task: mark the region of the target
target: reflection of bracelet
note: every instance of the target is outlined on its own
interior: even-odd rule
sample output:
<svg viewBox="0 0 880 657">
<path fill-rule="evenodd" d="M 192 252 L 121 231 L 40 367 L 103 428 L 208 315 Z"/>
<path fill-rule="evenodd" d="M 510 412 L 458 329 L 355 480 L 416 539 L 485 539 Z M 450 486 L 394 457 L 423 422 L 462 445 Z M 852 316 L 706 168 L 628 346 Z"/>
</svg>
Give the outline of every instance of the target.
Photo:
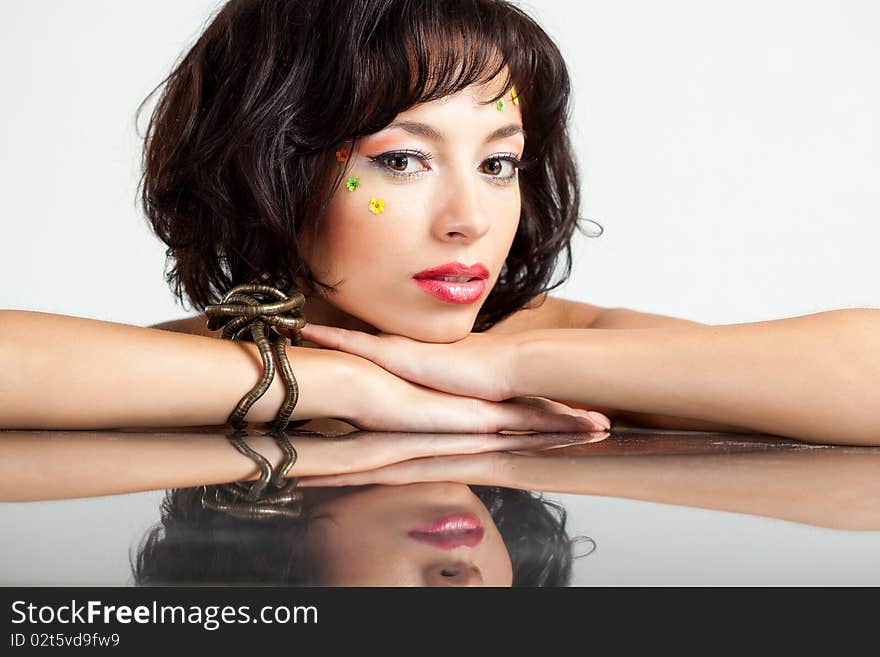
<svg viewBox="0 0 880 657">
<path fill-rule="evenodd" d="M 263 365 L 263 374 L 260 380 L 238 403 L 227 420 L 233 431 L 226 436 L 233 446 L 256 463 L 261 475 L 253 484 L 241 482 L 203 489 L 202 506 L 243 518 L 256 518 L 281 515 L 295 518 L 300 516 L 302 493 L 294 490 L 298 482 L 295 477 L 285 482 L 285 476 L 296 461 L 297 454 L 285 431 L 288 426 L 300 426 L 309 420 L 288 422 L 298 400 L 298 386 L 286 353 L 287 338 L 278 332 L 275 327 L 291 330 L 291 344 L 301 345 L 300 331 L 307 323 L 301 311 L 306 297 L 297 289 L 290 297 L 273 287 L 261 284 L 249 284 L 235 287 L 225 294 L 220 304 L 207 306 L 208 329 L 213 331 L 223 327 L 222 339 L 250 339 L 257 345 Z M 274 473 L 268 460 L 248 446 L 244 440 L 247 423 L 244 419 L 253 404 L 265 394 L 274 379 L 275 369 L 272 358 L 273 353 L 286 388 L 286 397 L 276 419 L 269 423 L 270 433 L 284 453 L 284 461 Z M 267 333 L 267 324 L 272 334 L 271 343 Z"/>
<path fill-rule="evenodd" d="M 245 482 L 237 482 L 220 486 L 202 487 L 201 503 L 205 507 L 244 519 L 254 519 L 281 516 L 296 518 L 301 516 L 303 492 L 295 490 L 298 483 L 298 477 L 285 480 L 285 476 L 296 461 L 297 453 L 284 430 L 272 430 L 271 434 L 275 439 L 285 456 L 283 462 L 272 476 L 271 465 L 267 459 L 249 447 L 244 440 L 244 432 L 236 431 L 227 436 L 228 440 L 241 452 L 256 462 L 261 470 L 261 477 L 251 485 Z M 269 485 L 276 489 L 268 492 Z"/>
</svg>

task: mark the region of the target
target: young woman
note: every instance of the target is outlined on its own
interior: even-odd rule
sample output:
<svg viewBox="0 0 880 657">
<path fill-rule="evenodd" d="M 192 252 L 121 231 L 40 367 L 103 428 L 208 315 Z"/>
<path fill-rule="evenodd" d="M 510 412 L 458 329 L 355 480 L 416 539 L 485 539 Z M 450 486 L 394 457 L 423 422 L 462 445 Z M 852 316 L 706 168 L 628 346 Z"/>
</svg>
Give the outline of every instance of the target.
<svg viewBox="0 0 880 657">
<path fill-rule="evenodd" d="M 293 420 L 333 418 L 361 428 L 426 431 L 603 430 L 617 417 L 653 426 L 764 432 L 815 441 L 875 444 L 880 436 L 878 310 L 852 309 L 751 324 L 714 326 L 548 297 L 558 260 L 570 269 L 570 241 L 578 224 L 579 186 L 566 125 L 570 80 L 558 48 L 533 20 L 507 2 L 493 0 L 427 1 L 234 0 L 225 5 L 169 77 L 150 123 L 144 155 L 143 206 L 170 259 L 169 281 L 177 294 L 201 311 L 236 284 L 257 281 L 306 292 L 304 345 L 287 349 L 301 391 Z M 167 332 L 40 313 L 3 312 L 0 352 L 8 372 L 0 399 L 0 424 L 6 427 L 85 428 L 219 424 L 260 374 L 254 346 L 215 340 L 199 317 L 158 325 Z M 259 423 L 274 418 L 284 395 L 278 380 L 246 418 Z"/>
</svg>

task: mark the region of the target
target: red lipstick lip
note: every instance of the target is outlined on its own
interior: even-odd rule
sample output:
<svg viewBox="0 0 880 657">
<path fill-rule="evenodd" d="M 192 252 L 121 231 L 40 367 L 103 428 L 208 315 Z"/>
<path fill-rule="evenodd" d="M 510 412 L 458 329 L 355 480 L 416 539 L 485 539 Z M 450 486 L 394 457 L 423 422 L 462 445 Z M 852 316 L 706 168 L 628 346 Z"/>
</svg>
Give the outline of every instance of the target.
<svg viewBox="0 0 880 657">
<path fill-rule="evenodd" d="M 474 547 L 482 541 L 484 536 L 484 530 L 480 521 L 474 514 L 466 513 L 447 516 L 426 525 L 414 528 L 408 532 L 408 536 L 413 539 L 446 550 L 451 550 L 462 546 L 470 548 Z"/>
<path fill-rule="evenodd" d="M 489 277 L 489 272 L 486 266 L 481 263 L 476 263 L 470 267 L 458 262 L 454 262 L 427 269 L 415 274 L 412 278 L 421 279 L 425 279 L 435 277 L 464 277 L 486 279 Z"/>
<path fill-rule="evenodd" d="M 454 304 L 469 304 L 478 301 L 485 292 L 487 284 L 485 279 L 478 278 L 467 282 L 451 282 L 429 278 L 423 279 L 414 278 L 413 283 L 427 293 L 444 302 Z"/>
</svg>

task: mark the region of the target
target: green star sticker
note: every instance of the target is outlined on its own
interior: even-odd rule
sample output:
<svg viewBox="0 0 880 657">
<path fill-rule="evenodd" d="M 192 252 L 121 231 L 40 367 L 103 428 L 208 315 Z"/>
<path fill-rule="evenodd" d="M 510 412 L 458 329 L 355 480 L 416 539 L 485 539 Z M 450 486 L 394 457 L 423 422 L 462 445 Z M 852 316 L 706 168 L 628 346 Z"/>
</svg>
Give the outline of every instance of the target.
<svg viewBox="0 0 880 657">
<path fill-rule="evenodd" d="M 346 183 L 346 185 L 349 191 L 355 191 L 360 185 L 359 178 L 355 177 L 349 177 Z"/>
<path fill-rule="evenodd" d="M 498 100 L 496 104 L 498 110 L 501 111 L 504 109 L 504 104 L 503 100 Z"/>
</svg>

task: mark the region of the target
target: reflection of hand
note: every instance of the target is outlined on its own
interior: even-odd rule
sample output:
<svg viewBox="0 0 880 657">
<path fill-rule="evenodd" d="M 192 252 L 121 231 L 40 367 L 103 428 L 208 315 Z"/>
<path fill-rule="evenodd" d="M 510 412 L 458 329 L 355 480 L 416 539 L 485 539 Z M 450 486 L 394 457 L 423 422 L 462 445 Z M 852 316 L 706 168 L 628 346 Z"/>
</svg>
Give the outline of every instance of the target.
<svg viewBox="0 0 880 657">
<path fill-rule="evenodd" d="M 303 331 L 303 339 L 361 357 L 352 362 L 355 379 L 365 379 L 357 414 L 352 423 L 363 429 L 389 430 L 493 432 L 503 430 L 564 431 L 602 431 L 611 426 L 608 418 L 597 412 L 577 409 L 541 398 L 511 397 L 510 358 L 517 346 L 517 334 L 496 334 L 474 333 L 454 343 L 425 343 L 401 336 L 384 334 L 374 335 L 358 331 L 307 323 Z M 572 423 L 571 414 L 586 419 L 578 425 Z"/>
<path fill-rule="evenodd" d="M 387 485 L 400 485 L 431 482 L 455 482 L 463 484 L 518 487 L 517 465 L 522 463 L 523 459 L 540 458 L 518 456 L 508 452 L 519 450 L 545 449 L 570 444 L 572 439 L 564 434 L 537 434 L 530 436 L 515 436 L 525 441 L 516 446 L 514 441 L 486 446 L 475 441 L 471 446 L 482 448 L 466 454 L 463 448 L 469 448 L 462 435 L 454 437 L 461 441 L 448 452 L 428 449 L 424 452 L 433 455 L 419 458 L 413 458 L 377 468 L 341 474 L 301 477 L 298 484 L 302 487 L 336 487 L 380 484 Z M 581 438 L 581 442 L 599 442 L 611 434 L 604 432 Z M 515 437 L 507 436 L 505 440 Z"/>
<path fill-rule="evenodd" d="M 370 475 L 381 472 L 388 467 L 430 460 L 435 457 L 439 459 L 519 450 L 542 450 L 600 440 L 609 437 L 609 433 L 543 433 L 523 435 L 392 432 L 358 431 L 335 439 L 291 436 L 291 440 L 297 447 L 300 457 L 290 475 L 301 477 L 301 481 L 323 477 Z"/>
<path fill-rule="evenodd" d="M 253 462 L 231 446 L 223 432 L 64 432 L 4 431 L 0 437 L 0 502 L 29 501 L 109 495 L 255 479 L 260 474 Z M 399 462 L 435 455 L 476 454 L 502 450 L 544 449 L 592 440 L 597 434 L 586 433 L 511 435 L 406 433 L 361 431 L 338 436 L 291 431 L 290 439 L 299 457 L 287 475 L 291 477 L 346 474 L 362 470 L 373 470 Z M 249 446 L 267 458 L 277 468 L 284 456 L 276 440 L 268 435 L 255 432 L 244 438 Z"/>
</svg>

